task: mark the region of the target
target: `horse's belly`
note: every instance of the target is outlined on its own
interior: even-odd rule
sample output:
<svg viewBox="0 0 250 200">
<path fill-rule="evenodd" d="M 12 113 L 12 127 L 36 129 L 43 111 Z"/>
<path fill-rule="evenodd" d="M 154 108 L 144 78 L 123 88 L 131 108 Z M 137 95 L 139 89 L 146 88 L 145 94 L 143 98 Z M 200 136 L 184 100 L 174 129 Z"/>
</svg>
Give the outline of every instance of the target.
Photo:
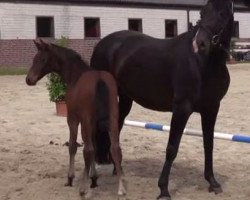
<svg viewBox="0 0 250 200">
<path fill-rule="evenodd" d="M 130 70 L 127 70 L 119 74 L 118 81 L 119 86 L 123 92 L 136 102 L 142 106 L 149 109 L 160 111 L 172 111 L 172 106 L 173 94 L 171 81 L 169 77 L 157 71 L 150 71 L 145 68 L 142 69 L 138 68 L 139 69 L 132 68 L 130 74 Z"/>
</svg>

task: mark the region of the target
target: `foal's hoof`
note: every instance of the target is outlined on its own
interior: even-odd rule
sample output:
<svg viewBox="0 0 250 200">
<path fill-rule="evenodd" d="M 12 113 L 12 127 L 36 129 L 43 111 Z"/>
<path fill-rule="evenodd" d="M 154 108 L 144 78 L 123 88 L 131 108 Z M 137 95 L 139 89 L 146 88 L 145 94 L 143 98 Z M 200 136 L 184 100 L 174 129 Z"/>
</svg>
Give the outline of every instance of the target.
<svg viewBox="0 0 250 200">
<path fill-rule="evenodd" d="M 157 200 L 171 200 L 171 197 L 158 197 Z"/>
<path fill-rule="evenodd" d="M 92 195 L 92 190 L 87 190 L 89 191 L 79 191 L 79 195 L 80 195 L 82 199 L 88 199 L 86 200 L 92 199 L 93 193 Z"/>
<path fill-rule="evenodd" d="M 64 186 L 68 187 L 72 187 L 73 183 L 72 185 L 74 177 L 75 176 L 71 177 L 68 177 L 68 179 L 67 184 L 66 182 Z"/>
<path fill-rule="evenodd" d="M 66 187 L 72 187 L 72 182 L 68 182 L 63 185 Z"/>
<path fill-rule="evenodd" d="M 157 198 L 157 200 L 171 200 L 171 199 L 170 195 L 165 194 L 167 195 L 160 194 Z"/>
<path fill-rule="evenodd" d="M 216 187 L 210 186 L 209 189 L 210 194 L 212 192 L 214 192 L 216 195 L 222 193 L 223 191 L 221 187 L 222 186 Z"/>
<path fill-rule="evenodd" d="M 98 187 L 97 181 L 98 177 L 92 177 L 91 180 L 92 180 L 91 183 L 90 188 L 94 188 Z"/>
<path fill-rule="evenodd" d="M 172 197 L 168 196 L 159 195 L 157 198 L 157 200 L 171 200 L 171 198 Z"/>
<path fill-rule="evenodd" d="M 119 195 L 117 200 L 127 200 L 127 197 L 125 196 L 121 196 Z"/>
</svg>

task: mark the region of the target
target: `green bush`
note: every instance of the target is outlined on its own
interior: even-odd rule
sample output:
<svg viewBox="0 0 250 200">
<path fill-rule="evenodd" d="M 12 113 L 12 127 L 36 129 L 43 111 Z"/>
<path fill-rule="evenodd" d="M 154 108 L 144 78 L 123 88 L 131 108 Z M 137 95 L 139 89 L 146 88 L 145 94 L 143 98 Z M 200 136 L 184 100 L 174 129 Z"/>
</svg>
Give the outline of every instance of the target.
<svg viewBox="0 0 250 200">
<path fill-rule="evenodd" d="M 49 92 L 50 101 L 54 102 L 63 101 L 65 100 L 66 88 L 66 84 L 62 81 L 60 76 L 59 75 L 55 73 L 52 73 L 48 75 L 48 78 L 49 82 L 47 84 L 47 88 Z"/>
<path fill-rule="evenodd" d="M 63 101 L 65 100 L 66 89 L 66 85 L 58 74 L 54 73 L 52 73 L 47 76 L 48 77 L 47 88 L 49 92 L 49 95 L 50 101 L 54 102 Z M 67 38 L 63 36 L 61 38 L 56 41 L 56 44 L 63 47 L 67 47 L 69 42 L 68 38 Z"/>
</svg>

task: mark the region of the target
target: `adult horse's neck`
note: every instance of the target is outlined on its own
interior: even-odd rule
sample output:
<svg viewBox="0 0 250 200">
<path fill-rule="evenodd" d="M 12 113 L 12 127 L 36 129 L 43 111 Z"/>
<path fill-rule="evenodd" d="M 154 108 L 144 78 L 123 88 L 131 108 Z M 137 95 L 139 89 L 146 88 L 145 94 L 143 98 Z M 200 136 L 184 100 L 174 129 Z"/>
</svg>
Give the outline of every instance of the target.
<svg viewBox="0 0 250 200">
<path fill-rule="evenodd" d="M 72 50 L 54 45 L 53 46 L 53 54 L 55 55 L 54 62 L 56 63 L 55 70 L 62 78 L 63 80 L 67 85 L 67 87 L 71 87 L 72 86 L 76 83 L 83 72 L 86 71 L 90 70 L 88 65 L 82 60 L 81 56 Z"/>
</svg>

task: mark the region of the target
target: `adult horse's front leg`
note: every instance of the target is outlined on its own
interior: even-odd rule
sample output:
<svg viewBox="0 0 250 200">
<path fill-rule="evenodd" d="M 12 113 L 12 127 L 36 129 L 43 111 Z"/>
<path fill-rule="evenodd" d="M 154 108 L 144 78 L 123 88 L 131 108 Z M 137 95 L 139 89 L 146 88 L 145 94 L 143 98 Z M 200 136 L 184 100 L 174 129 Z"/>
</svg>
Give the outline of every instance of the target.
<svg viewBox="0 0 250 200">
<path fill-rule="evenodd" d="M 185 101 L 177 104 L 175 104 L 173 111 L 172 119 L 171 122 L 171 126 L 168 144 L 166 151 L 166 158 L 161 175 L 159 179 L 158 185 L 160 189 L 160 194 L 158 198 L 159 200 L 171 199 L 170 196 L 168 188 L 170 170 L 174 160 L 177 156 L 178 150 L 182 135 L 188 119 L 192 112 L 192 107 L 190 102 L 189 101 Z"/>
<path fill-rule="evenodd" d="M 204 146 L 205 160 L 205 167 L 204 174 L 205 178 L 209 183 L 210 184 L 209 191 L 211 192 L 215 192 L 215 194 L 221 193 L 222 191 L 220 184 L 217 182 L 214 176 L 213 169 L 213 148 L 214 132 L 214 128 L 217 116 L 218 111 L 220 106 L 219 103 L 218 104 L 204 108 L 202 109 L 201 114 L 202 123 L 203 137 Z"/>
</svg>

